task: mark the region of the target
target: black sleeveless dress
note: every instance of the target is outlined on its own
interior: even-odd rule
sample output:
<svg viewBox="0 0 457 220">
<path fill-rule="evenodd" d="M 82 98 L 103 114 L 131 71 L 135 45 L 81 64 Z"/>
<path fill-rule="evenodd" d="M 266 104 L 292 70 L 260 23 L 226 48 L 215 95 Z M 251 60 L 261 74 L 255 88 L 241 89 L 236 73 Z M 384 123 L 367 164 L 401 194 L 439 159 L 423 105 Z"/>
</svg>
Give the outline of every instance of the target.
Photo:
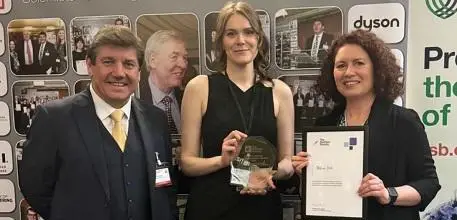
<svg viewBox="0 0 457 220">
<path fill-rule="evenodd" d="M 256 99 L 256 104 L 254 110 L 254 116 L 251 130 L 248 136 L 262 136 L 269 140 L 272 144 L 277 144 L 277 132 L 276 119 L 274 112 L 272 88 L 266 87 L 261 83 L 257 83 L 252 87 L 244 92 L 224 75 L 219 73 L 208 76 L 209 84 L 209 93 L 208 97 L 207 110 L 202 120 L 202 130 L 203 157 L 208 158 L 221 155 L 221 148 L 223 140 L 231 131 L 236 130 L 244 132 L 244 129 L 241 117 L 229 88 L 230 83 L 240 104 L 246 120 L 249 120 L 251 103 L 252 98 Z M 186 209 L 185 220 L 192 220 L 278 220 L 282 220 L 282 205 L 280 196 L 277 191 L 270 191 L 265 196 L 240 195 L 234 186 L 230 186 L 230 166 L 204 176 L 197 177 L 192 186 L 188 200 Z M 254 97 L 254 87 L 256 87 L 255 92 L 255 97 Z"/>
</svg>

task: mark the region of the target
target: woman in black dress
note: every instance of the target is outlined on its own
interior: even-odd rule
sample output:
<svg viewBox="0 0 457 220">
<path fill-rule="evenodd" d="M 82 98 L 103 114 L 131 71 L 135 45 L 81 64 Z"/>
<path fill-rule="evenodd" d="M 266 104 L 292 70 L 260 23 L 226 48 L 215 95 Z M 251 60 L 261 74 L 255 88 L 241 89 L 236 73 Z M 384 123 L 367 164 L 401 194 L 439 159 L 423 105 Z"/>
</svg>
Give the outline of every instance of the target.
<svg viewBox="0 0 457 220">
<path fill-rule="evenodd" d="M 394 100 L 401 95 L 403 90 L 402 73 L 390 48 L 372 32 L 357 30 L 337 38 L 332 45 L 321 69 L 321 73 L 317 85 L 318 92 L 331 99 L 336 103 L 332 113 L 317 119 L 316 126 L 368 126 L 369 130 L 368 145 L 368 173 L 361 180 L 360 185 L 347 186 L 358 192 L 358 196 L 367 200 L 367 220 L 420 220 L 419 212 L 424 210 L 436 195 L 441 187 L 439 182 L 426 133 L 424 127 L 417 113 L 412 109 L 407 109 L 393 104 Z M 303 168 L 314 161 L 308 158 L 306 152 L 299 152 L 293 159 L 293 164 L 297 173 L 301 173 Z"/>
<path fill-rule="evenodd" d="M 86 57 L 86 53 L 87 53 L 84 47 L 85 47 L 83 38 L 81 37 L 76 37 L 74 41 L 75 47 L 76 48 L 72 51 L 73 65 L 73 66 L 76 72 L 78 72 L 77 66 L 77 62 L 80 61 L 84 61 Z M 78 70 L 81 71 L 85 71 L 83 70 Z"/>
<path fill-rule="evenodd" d="M 291 90 L 285 83 L 271 78 L 266 71 L 268 43 L 256 12 L 245 2 L 229 2 L 221 9 L 217 23 L 217 36 L 216 43 L 221 55 L 218 59 L 220 66 L 218 73 L 209 76 L 203 75 L 197 76 L 189 82 L 185 90 L 182 105 L 182 143 L 181 166 L 187 175 L 197 177 L 192 185 L 186 209 L 185 220 L 215 220 L 263 219 L 282 220 L 282 209 L 280 195 L 275 189 L 273 179 L 288 179 L 294 173 L 291 161 L 293 141 L 294 117 L 293 100 Z M 273 176 L 266 172 L 259 179 L 240 191 L 230 184 L 230 163 L 236 156 L 240 144 L 247 136 L 262 136 L 275 145 L 278 157 L 277 171 Z"/>
</svg>

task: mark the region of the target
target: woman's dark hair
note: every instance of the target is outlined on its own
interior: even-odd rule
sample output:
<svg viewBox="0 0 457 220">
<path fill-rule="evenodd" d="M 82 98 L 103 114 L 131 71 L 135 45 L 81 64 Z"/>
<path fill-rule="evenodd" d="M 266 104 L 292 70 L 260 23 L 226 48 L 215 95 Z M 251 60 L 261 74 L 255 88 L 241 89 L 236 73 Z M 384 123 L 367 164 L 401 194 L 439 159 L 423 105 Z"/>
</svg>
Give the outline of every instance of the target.
<svg viewBox="0 0 457 220">
<path fill-rule="evenodd" d="M 321 69 L 321 74 L 317 80 L 316 89 L 323 94 L 327 98 L 331 98 L 336 104 L 344 103 L 345 99 L 341 93 L 337 90 L 334 77 L 334 73 L 335 58 L 340 48 L 347 44 L 357 45 L 363 48 L 368 55 L 373 65 L 373 83 L 375 96 L 392 102 L 403 93 L 403 83 L 401 70 L 394 55 L 389 47 L 379 38 L 374 33 L 363 30 L 355 30 L 336 39 L 329 50 L 327 56 L 324 60 Z"/>
<path fill-rule="evenodd" d="M 74 38 L 74 42 L 75 50 L 77 48 L 77 44 L 78 42 L 82 42 L 84 46 L 84 39 L 81 37 L 76 37 Z"/>
</svg>

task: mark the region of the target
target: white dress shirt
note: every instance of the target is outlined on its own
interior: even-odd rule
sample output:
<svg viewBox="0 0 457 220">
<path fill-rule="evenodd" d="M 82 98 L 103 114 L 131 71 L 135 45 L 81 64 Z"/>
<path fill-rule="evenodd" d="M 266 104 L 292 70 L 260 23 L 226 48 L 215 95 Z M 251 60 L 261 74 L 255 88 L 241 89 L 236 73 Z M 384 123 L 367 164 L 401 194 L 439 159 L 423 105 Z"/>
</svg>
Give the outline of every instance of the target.
<svg viewBox="0 0 457 220">
<path fill-rule="evenodd" d="M 323 33 L 319 33 L 321 34 L 315 34 L 313 39 L 311 51 L 312 51 L 312 56 L 317 56 L 318 54 L 319 49 L 322 38 Z M 316 45 L 316 49 L 315 47 Z"/>
<path fill-rule="evenodd" d="M 174 89 L 168 94 L 167 94 L 163 92 L 153 83 L 149 77 L 148 78 L 148 82 L 150 87 L 153 104 L 155 106 L 163 110 L 164 111 L 166 111 L 165 106 L 165 105 L 162 101 L 163 98 L 168 95 L 172 99 L 171 108 L 172 117 L 175 125 L 179 133 L 181 131 L 180 122 L 180 114 L 179 105 L 177 101 L 176 97 L 174 93 Z"/>
<path fill-rule="evenodd" d="M 96 113 L 98 118 L 100 119 L 105 127 L 109 132 L 111 135 L 112 133 L 112 129 L 114 125 L 114 121 L 110 118 L 110 116 L 116 109 L 107 103 L 97 94 L 93 88 L 93 87 L 92 83 L 90 86 L 90 90 L 94 104 Z M 124 113 L 124 115 L 121 122 L 123 129 L 127 137 L 128 131 L 129 123 L 128 123 L 130 115 L 131 109 L 131 97 L 130 95 L 128 101 L 123 107 L 122 105 L 121 109 Z"/>
</svg>

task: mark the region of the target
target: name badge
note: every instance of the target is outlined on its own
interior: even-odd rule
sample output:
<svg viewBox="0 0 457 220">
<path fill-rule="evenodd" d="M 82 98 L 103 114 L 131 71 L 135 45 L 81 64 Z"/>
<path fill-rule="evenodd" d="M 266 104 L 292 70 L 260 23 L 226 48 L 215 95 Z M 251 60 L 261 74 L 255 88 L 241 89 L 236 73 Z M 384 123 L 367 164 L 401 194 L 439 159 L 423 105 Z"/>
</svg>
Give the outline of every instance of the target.
<svg viewBox="0 0 457 220">
<path fill-rule="evenodd" d="M 49 56 L 50 54 L 51 53 L 47 52 L 46 51 L 45 56 Z"/>
<path fill-rule="evenodd" d="M 157 168 L 156 171 L 156 179 L 155 186 L 158 187 L 163 187 L 172 185 L 170 175 L 168 166 L 164 168 Z"/>
<path fill-rule="evenodd" d="M 155 187 L 157 188 L 171 186 L 172 184 L 171 178 L 170 177 L 170 173 L 168 165 L 169 164 L 165 162 L 161 162 L 160 158 L 159 157 L 159 153 L 155 151 L 157 164 L 156 169 L 156 174 Z"/>
</svg>

